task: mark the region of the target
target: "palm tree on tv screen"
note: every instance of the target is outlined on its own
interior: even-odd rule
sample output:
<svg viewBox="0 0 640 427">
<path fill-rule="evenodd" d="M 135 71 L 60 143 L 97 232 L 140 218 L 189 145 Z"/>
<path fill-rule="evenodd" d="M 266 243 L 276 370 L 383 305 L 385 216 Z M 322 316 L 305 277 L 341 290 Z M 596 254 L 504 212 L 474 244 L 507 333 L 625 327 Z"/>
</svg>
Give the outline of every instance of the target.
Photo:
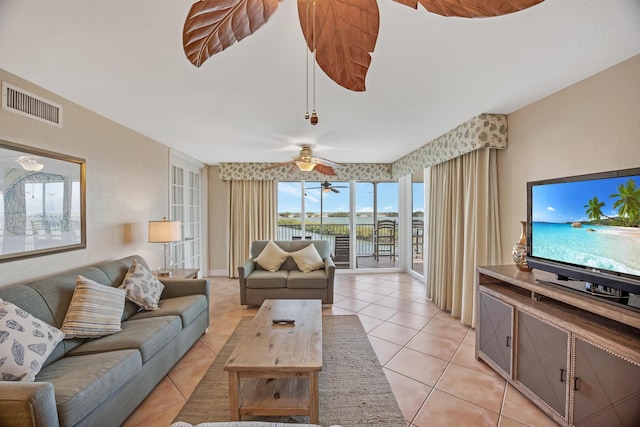
<svg viewBox="0 0 640 427">
<path fill-rule="evenodd" d="M 601 209 L 605 206 L 605 203 L 599 200 L 597 196 L 587 202 L 589 203 L 583 206 L 586 208 L 586 213 L 591 221 L 593 220 L 597 221 L 601 219 L 604 215 Z"/>
<path fill-rule="evenodd" d="M 613 207 L 614 209 L 618 209 L 618 213 L 621 218 L 626 218 L 630 226 L 638 226 L 638 222 L 640 218 L 640 188 L 636 187 L 636 183 L 633 179 L 629 179 L 626 184 L 622 184 L 618 186 L 617 193 L 613 194 L 609 197 L 613 198 L 617 197 L 619 199 L 614 202 Z"/>
</svg>

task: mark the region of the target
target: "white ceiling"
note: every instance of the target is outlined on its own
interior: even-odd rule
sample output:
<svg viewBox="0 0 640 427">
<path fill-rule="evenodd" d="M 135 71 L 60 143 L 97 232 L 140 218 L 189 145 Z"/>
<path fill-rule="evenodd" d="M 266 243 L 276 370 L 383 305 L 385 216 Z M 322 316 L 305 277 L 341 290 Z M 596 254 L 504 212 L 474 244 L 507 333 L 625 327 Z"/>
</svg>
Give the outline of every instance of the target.
<svg viewBox="0 0 640 427">
<path fill-rule="evenodd" d="M 50 1 L 0 0 L 0 67 L 136 131 L 211 165 L 221 162 L 280 162 L 296 156 L 302 143 L 312 144 L 315 155 L 341 162 L 390 163 L 480 113 L 509 113 L 611 66 L 640 53 L 640 0 L 548 0 L 527 10 L 501 17 L 478 19 L 446 18 L 426 12 L 420 5 L 417 11 L 390 0 L 379 0 L 380 30 L 366 82 L 367 92 L 353 93 L 335 84 L 318 69 L 316 76 L 316 107 L 320 123 L 313 127 L 305 119 L 305 47 L 294 0 L 285 0 L 268 23 L 257 32 L 215 56 L 198 69 L 188 62 L 182 49 L 182 26 L 193 0 L 117 0 L 103 1 L 69 0 Z"/>
</svg>

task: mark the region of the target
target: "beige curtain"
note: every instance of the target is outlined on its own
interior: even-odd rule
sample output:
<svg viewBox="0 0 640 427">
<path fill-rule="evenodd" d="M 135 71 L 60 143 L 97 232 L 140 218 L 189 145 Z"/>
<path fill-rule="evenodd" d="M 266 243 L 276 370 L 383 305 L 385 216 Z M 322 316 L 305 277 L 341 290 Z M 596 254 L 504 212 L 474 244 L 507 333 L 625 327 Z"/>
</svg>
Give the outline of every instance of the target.
<svg viewBox="0 0 640 427">
<path fill-rule="evenodd" d="M 428 267 L 427 274 L 427 296 L 432 299 L 437 306 L 450 312 L 453 316 L 461 318 L 461 322 L 475 327 L 475 267 L 479 265 L 493 265 L 501 263 L 501 255 L 499 227 L 497 169 L 495 150 L 487 148 L 477 150 L 431 168 L 429 211 L 429 230 L 427 240 Z"/>
<path fill-rule="evenodd" d="M 272 180 L 266 181 L 245 180 L 241 181 L 230 181 L 229 222 L 230 226 L 229 243 L 230 252 L 229 257 L 229 274 L 233 279 L 238 277 L 237 267 L 249 258 L 251 242 L 255 240 L 268 240 L 277 238 L 277 208 L 276 204 L 277 188 L 277 182 Z"/>
</svg>

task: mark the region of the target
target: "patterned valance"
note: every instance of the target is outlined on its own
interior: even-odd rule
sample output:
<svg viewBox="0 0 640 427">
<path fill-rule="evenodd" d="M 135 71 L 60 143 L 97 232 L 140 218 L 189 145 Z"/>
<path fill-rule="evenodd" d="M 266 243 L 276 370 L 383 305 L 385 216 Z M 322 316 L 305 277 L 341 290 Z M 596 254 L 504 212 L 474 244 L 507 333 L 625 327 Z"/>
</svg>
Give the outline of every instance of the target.
<svg viewBox="0 0 640 427">
<path fill-rule="evenodd" d="M 307 172 L 303 172 L 296 169 L 293 173 L 288 173 L 291 169 L 291 165 L 283 166 L 279 168 L 264 170 L 265 166 L 271 165 L 268 163 L 220 163 L 219 172 L 220 179 L 224 181 L 231 180 L 268 180 L 291 181 L 323 181 L 329 178 L 333 181 L 348 181 L 352 180 L 365 181 L 393 181 L 391 174 L 391 164 L 381 164 L 351 163 L 345 164 L 344 168 L 336 169 L 337 177 L 328 177 L 315 171 Z"/>
<path fill-rule="evenodd" d="M 481 148 L 507 149 L 507 116 L 499 114 L 481 114 L 450 131 L 393 163 L 385 164 L 347 163 L 344 168 L 336 170 L 337 177 L 331 177 L 331 181 L 394 181 L 401 177 L 447 161 Z M 289 173 L 291 165 L 283 166 L 279 168 L 264 170 L 271 163 L 221 163 L 219 169 L 220 180 L 239 180 L 324 181 L 328 176 L 313 171 L 309 172 L 296 171 Z"/>
<path fill-rule="evenodd" d="M 394 179 L 410 174 L 455 158 L 481 148 L 507 149 L 507 116 L 499 114 L 481 114 L 450 131 L 393 163 L 392 168 L 392 175 Z"/>
</svg>

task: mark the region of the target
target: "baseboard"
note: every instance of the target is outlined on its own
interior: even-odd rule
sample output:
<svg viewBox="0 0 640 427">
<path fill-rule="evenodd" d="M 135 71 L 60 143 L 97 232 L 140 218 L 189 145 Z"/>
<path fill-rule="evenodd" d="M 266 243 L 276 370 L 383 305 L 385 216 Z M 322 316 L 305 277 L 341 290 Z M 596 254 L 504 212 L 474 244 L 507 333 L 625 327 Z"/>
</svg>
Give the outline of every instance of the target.
<svg viewBox="0 0 640 427">
<path fill-rule="evenodd" d="M 209 270 L 208 272 L 208 276 L 220 276 L 229 277 L 228 270 L 226 269 L 221 269 L 217 270 Z"/>
</svg>

